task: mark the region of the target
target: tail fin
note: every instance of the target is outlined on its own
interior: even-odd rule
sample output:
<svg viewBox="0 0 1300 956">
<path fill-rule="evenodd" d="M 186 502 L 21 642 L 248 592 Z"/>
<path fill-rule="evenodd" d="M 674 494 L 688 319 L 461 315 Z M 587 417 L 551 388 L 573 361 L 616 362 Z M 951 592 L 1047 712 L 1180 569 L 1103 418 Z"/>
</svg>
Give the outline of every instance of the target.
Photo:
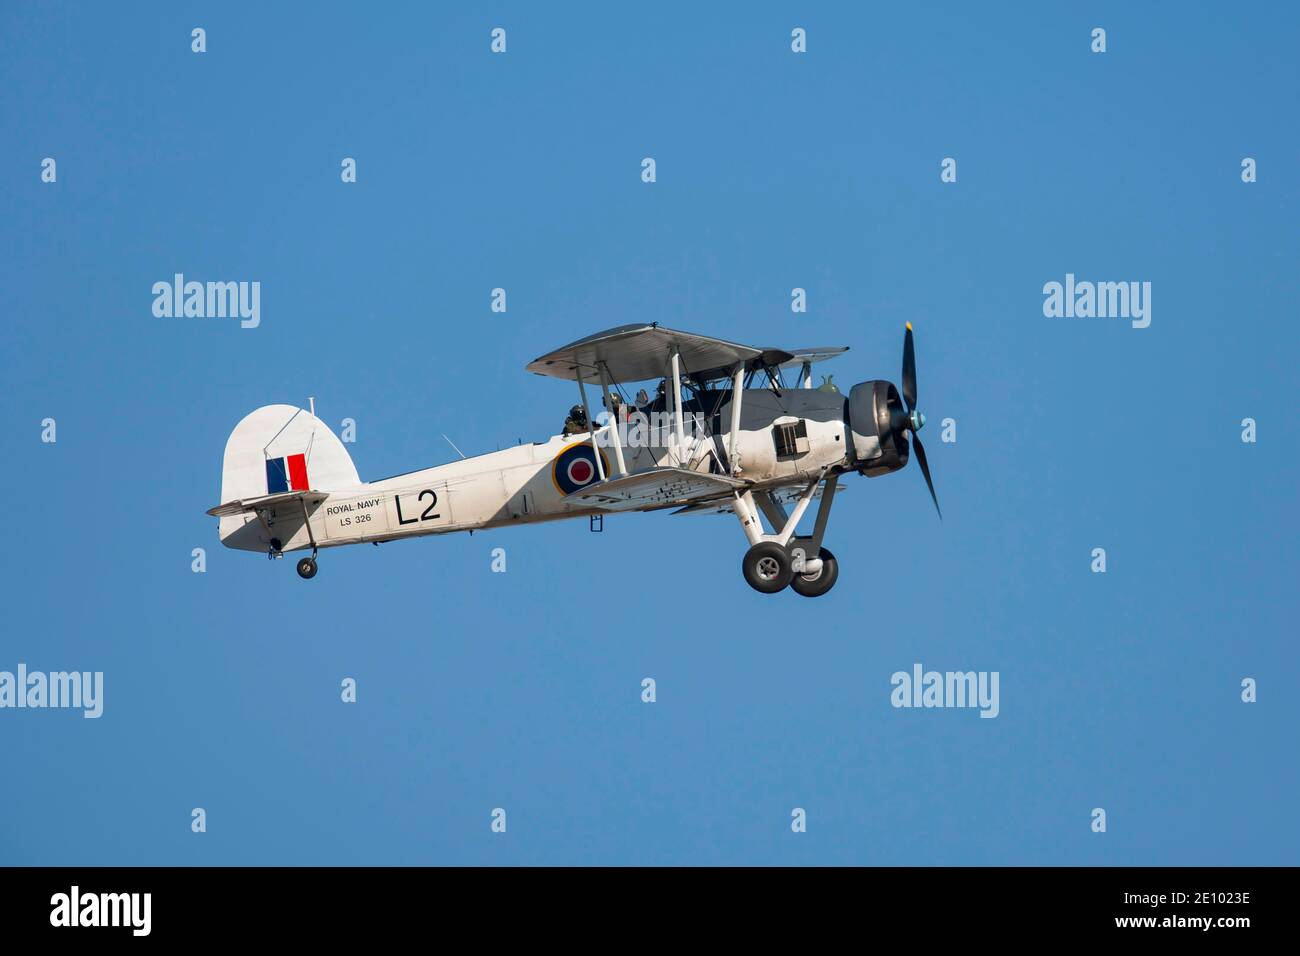
<svg viewBox="0 0 1300 956">
<path fill-rule="evenodd" d="M 228 439 L 224 454 L 220 500 L 222 504 L 290 491 L 331 491 L 361 486 L 361 481 L 347 450 L 326 424 L 307 410 L 288 405 L 269 405 L 256 409 L 240 421 Z M 244 529 L 252 515 L 222 517 L 219 533 L 224 543 L 235 548 L 249 546 L 227 538 Z M 249 541 L 250 549 L 260 550 L 265 544 Z M 250 529 L 235 537 L 241 541 L 252 533 Z"/>
</svg>

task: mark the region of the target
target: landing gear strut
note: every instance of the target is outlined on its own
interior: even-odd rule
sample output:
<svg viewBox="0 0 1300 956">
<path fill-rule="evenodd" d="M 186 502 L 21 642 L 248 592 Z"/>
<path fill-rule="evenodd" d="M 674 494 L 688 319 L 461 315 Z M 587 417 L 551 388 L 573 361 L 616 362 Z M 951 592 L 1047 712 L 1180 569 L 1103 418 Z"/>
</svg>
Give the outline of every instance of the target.
<svg viewBox="0 0 1300 956">
<path fill-rule="evenodd" d="M 317 572 L 316 556 L 317 552 L 317 544 L 310 523 L 310 517 L 307 511 L 306 500 L 301 501 L 303 513 L 303 519 L 312 547 L 312 553 L 310 557 L 304 558 L 299 561 L 296 568 L 298 575 L 305 580 L 313 578 Z"/>
<path fill-rule="evenodd" d="M 813 597 L 825 594 L 835 585 L 838 575 L 838 564 L 830 551 L 821 547 L 839 475 L 827 468 L 810 481 L 796 499 L 793 511 L 789 515 L 769 490 L 736 492 L 734 499 L 734 510 L 751 545 L 742 562 L 742 571 L 749 586 L 763 593 L 775 593 L 789 586 L 803 596 Z M 814 497 L 820 484 L 823 490 L 811 538 L 796 538 L 796 528 Z M 765 534 L 759 516 L 761 510 L 773 529 L 773 534 Z"/>
</svg>

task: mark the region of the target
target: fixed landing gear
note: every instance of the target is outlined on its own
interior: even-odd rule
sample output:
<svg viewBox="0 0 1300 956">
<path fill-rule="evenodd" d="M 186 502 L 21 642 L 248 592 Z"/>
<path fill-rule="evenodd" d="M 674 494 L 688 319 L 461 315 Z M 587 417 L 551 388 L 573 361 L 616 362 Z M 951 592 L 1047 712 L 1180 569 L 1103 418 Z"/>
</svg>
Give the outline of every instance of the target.
<svg viewBox="0 0 1300 956">
<path fill-rule="evenodd" d="M 827 593 L 836 583 L 838 576 L 838 564 L 833 554 L 828 549 L 820 548 L 818 556 L 821 562 L 820 570 L 812 574 L 794 573 L 790 583 L 791 588 L 797 593 L 806 597 L 816 597 Z"/>
<path fill-rule="evenodd" d="M 752 546 L 746 553 L 742 561 L 742 572 L 750 586 L 763 593 L 775 593 L 781 591 L 791 583 L 793 572 L 790 554 L 784 546 L 773 541 L 762 541 Z"/>
<path fill-rule="evenodd" d="M 737 491 L 734 498 L 734 509 L 750 545 L 742 561 L 742 572 L 748 584 L 761 593 L 776 593 L 789 586 L 802 596 L 815 597 L 829 592 L 838 579 L 838 564 L 832 553 L 821 546 L 836 488 L 837 474 L 828 468 L 809 481 L 797 498 L 789 515 L 770 490 Z M 796 529 L 820 485 L 822 492 L 812 537 L 796 537 Z M 759 516 L 761 511 L 773 529 L 771 534 L 765 534 Z"/>
</svg>

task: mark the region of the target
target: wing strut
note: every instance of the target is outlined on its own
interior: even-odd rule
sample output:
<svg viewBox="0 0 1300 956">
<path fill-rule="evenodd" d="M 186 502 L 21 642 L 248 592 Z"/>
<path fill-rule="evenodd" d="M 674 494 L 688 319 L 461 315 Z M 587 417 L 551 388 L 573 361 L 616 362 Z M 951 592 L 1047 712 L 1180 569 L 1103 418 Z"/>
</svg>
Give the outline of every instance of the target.
<svg viewBox="0 0 1300 956">
<path fill-rule="evenodd" d="M 728 468 L 733 477 L 739 475 L 741 469 L 737 453 L 737 448 L 741 418 L 741 404 L 743 393 L 743 384 L 745 364 L 741 362 L 736 364 L 732 376 L 732 397 L 729 446 L 727 450 Z"/>
<path fill-rule="evenodd" d="M 685 442 L 681 393 L 680 346 L 673 345 L 671 353 L 671 369 L 672 373 L 676 438 L 674 449 L 676 464 L 680 465 L 684 463 L 683 447 Z"/>
<path fill-rule="evenodd" d="M 618 412 L 611 400 L 609 388 L 609 382 L 610 378 L 607 364 L 602 361 L 598 366 L 605 407 L 612 418 L 611 435 L 615 454 L 616 464 L 619 476 L 626 476 L 628 472 L 625 464 L 621 442 L 618 432 L 619 428 Z M 593 430 L 593 443 L 594 445 L 595 434 Z"/>
<path fill-rule="evenodd" d="M 585 418 L 590 433 L 593 457 L 599 481 L 605 480 L 602 458 L 595 441 L 595 431 L 590 412 L 586 394 L 582 368 L 577 366 L 574 371 L 579 388 Z"/>
</svg>

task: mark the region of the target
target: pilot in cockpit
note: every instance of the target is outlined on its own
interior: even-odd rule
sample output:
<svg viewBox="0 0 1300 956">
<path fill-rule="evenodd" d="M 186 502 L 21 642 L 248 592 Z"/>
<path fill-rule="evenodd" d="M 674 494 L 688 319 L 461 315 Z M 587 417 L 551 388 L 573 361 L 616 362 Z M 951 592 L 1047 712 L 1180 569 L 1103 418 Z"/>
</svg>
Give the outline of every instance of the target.
<svg viewBox="0 0 1300 956">
<path fill-rule="evenodd" d="M 568 416 L 565 421 L 562 434 L 566 437 L 570 435 L 585 433 L 588 429 L 586 412 L 583 406 L 579 404 L 571 407 Z"/>
<path fill-rule="evenodd" d="M 622 410 L 627 406 L 618 392 L 613 392 L 610 396 L 609 403 L 605 405 L 612 421 L 620 421 L 625 419 L 627 412 Z"/>
</svg>

